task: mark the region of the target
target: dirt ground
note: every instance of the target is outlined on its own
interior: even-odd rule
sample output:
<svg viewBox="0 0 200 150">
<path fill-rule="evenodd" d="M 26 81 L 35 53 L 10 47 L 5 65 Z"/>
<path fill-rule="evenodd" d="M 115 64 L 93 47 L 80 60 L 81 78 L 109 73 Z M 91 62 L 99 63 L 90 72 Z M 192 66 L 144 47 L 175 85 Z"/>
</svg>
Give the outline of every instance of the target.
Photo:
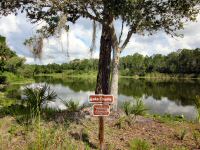
<svg viewBox="0 0 200 150">
<path fill-rule="evenodd" d="M 157 119 L 149 117 L 138 116 L 134 122 L 130 123 L 124 122 L 120 128 L 116 125 L 119 119 L 119 117 L 113 114 L 109 117 L 105 117 L 105 149 L 116 150 L 130 150 L 129 141 L 135 139 L 140 139 L 144 140 L 150 144 L 152 149 L 159 150 L 170 149 L 187 149 L 192 150 L 200 148 L 197 144 L 194 139 L 194 132 L 200 133 L 200 128 L 199 124 L 195 123 L 184 122 L 177 121 L 163 122 Z M 65 137 L 68 137 L 72 143 L 79 147 L 74 149 L 86 150 L 85 145 L 86 142 L 90 149 L 98 149 L 99 145 L 98 138 L 98 117 L 87 117 L 76 123 L 77 122 L 70 123 L 69 127 L 56 132 L 54 138 L 60 141 L 64 142 Z M 36 132 L 34 128 L 28 131 L 28 135 L 24 130 L 26 129 L 22 125 L 18 125 L 15 120 L 15 118 L 7 116 L 8 117 L 0 118 L 0 150 L 7 150 L 8 147 L 9 150 L 20 149 L 27 149 L 28 145 L 37 138 Z M 53 121 L 41 124 L 43 129 L 50 129 L 54 126 L 62 126 L 55 122 Z M 55 147 L 47 149 L 56 149 L 56 142 L 54 142 Z M 45 141 L 51 140 L 51 136 Z M 73 147 L 69 150 L 73 149 Z M 56 128 L 59 129 L 59 127 Z"/>
</svg>

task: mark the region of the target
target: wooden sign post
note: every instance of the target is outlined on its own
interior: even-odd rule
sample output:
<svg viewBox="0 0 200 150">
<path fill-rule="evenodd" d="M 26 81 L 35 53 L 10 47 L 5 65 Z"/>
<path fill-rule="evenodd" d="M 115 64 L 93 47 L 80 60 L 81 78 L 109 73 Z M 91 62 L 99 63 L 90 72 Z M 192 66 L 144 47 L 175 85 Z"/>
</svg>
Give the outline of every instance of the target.
<svg viewBox="0 0 200 150">
<path fill-rule="evenodd" d="M 89 98 L 89 102 L 94 104 L 93 107 L 93 111 L 92 109 L 93 115 L 94 116 L 98 116 L 99 118 L 99 136 L 100 150 L 103 150 L 104 140 L 104 117 L 109 116 L 110 114 L 110 103 L 111 105 L 114 101 L 114 97 L 111 95 L 90 95 Z"/>
</svg>

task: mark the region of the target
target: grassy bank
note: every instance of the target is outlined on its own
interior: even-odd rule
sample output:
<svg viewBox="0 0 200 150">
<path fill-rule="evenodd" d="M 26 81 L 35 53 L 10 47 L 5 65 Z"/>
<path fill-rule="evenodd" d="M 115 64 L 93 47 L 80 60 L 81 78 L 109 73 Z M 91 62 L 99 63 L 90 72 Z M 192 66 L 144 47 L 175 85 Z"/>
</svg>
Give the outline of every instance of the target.
<svg viewBox="0 0 200 150">
<path fill-rule="evenodd" d="M 6 76 L 6 82 L 9 84 L 26 84 L 34 82 L 34 79 L 32 77 L 28 78 L 23 77 L 19 75 L 14 74 L 9 72 L 5 72 L 1 74 L 4 76 Z"/>
<path fill-rule="evenodd" d="M 135 75 L 131 76 L 125 76 L 120 74 L 119 78 L 133 78 L 137 79 L 141 78 L 148 79 L 200 79 L 200 75 L 192 74 L 172 74 L 156 73 L 149 73 L 142 76 Z M 87 78 L 91 78 L 96 79 L 97 73 L 96 71 L 82 72 L 75 71 L 71 70 L 67 71 L 66 71 L 62 73 L 43 74 L 39 74 L 35 76 L 53 76 L 55 78 L 61 78 L 70 77 Z"/>
</svg>

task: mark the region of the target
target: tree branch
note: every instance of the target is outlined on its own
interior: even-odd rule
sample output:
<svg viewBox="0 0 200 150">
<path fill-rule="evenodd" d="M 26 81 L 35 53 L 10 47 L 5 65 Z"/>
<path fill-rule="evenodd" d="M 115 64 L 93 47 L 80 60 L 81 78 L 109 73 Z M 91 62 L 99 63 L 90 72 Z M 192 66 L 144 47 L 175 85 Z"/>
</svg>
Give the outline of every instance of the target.
<svg viewBox="0 0 200 150">
<path fill-rule="evenodd" d="M 126 47 L 130 40 L 131 36 L 135 33 L 136 33 L 136 28 L 132 27 L 129 31 L 125 40 L 120 49 L 121 49 L 121 51 Z"/>
<path fill-rule="evenodd" d="M 99 16 L 95 16 L 89 13 L 88 9 L 89 8 L 85 5 L 83 9 L 83 12 L 81 13 L 85 14 L 85 16 L 93 20 L 98 22 L 103 23 L 103 18 L 102 20 Z"/>
<path fill-rule="evenodd" d="M 111 34 L 112 46 L 115 51 L 120 50 L 121 51 L 119 46 L 119 42 L 117 38 L 117 37 L 113 23 L 111 25 Z"/>
<path fill-rule="evenodd" d="M 122 21 L 121 32 L 119 38 L 119 45 L 121 43 L 121 39 L 123 34 L 124 24 L 124 20 Z"/>
</svg>

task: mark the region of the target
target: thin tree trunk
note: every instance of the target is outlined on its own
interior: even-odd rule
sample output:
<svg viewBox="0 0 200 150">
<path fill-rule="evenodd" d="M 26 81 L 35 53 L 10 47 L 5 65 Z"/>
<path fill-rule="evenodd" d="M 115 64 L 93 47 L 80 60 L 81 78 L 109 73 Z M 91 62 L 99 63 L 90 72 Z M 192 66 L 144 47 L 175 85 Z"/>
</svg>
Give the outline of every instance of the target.
<svg viewBox="0 0 200 150">
<path fill-rule="evenodd" d="M 119 74 L 119 69 L 120 53 L 120 49 L 118 48 L 115 50 L 114 48 L 113 53 L 113 67 L 112 74 L 111 89 L 111 94 L 114 96 L 115 100 L 114 104 L 113 105 L 113 110 L 116 111 L 117 111 L 118 105 L 118 90 Z"/>
</svg>

